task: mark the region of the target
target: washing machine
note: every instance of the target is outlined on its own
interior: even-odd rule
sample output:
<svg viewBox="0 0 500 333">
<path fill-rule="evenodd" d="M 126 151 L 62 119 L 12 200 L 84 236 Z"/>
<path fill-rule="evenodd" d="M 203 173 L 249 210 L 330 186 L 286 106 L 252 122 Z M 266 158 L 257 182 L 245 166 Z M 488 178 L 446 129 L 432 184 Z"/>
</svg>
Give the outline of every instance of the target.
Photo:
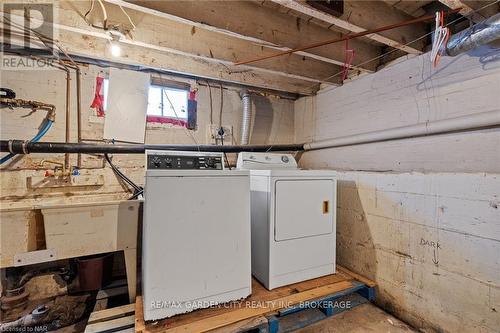
<svg viewBox="0 0 500 333">
<path fill-rule="evenodd" d="M 144 200 L 142 271 L 145 320 L 156 320 L 225 302 L 244 298 L 251 294 L 250 205 L 250 193 L 249 170 L 224 170 L 223 154 L 217 153 L 146 151 L 146 176 Z"/>
<path fill-rule="evenodd" d="M 336 194 L 337 182 L 334 172 L 325 170 L 300 170 L 293 156 L 288 154 L 262 153 L 246 153 L 239 153 L 237 165 L 238 169 L 250 170 L 251 205 L 251 227 L 252 273 L 269 290 L 282 286 L 335 273 L 336 208 Z"/>
</svg>

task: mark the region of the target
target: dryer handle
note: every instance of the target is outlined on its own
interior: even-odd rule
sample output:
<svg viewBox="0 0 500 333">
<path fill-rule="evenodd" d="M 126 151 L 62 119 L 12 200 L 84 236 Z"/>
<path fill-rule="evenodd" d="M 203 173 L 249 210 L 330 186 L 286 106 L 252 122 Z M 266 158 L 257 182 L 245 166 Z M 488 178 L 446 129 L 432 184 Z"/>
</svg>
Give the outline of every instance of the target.
<svg viewBox="0 0 500 333">
<path fill-rule="evenodd" d="M 328 200 L 324 200 L 323 203 L 322 208 L 323 206 L 323 214 L 329 214 L 330 210 L 330 201 Z"/>
</svg>

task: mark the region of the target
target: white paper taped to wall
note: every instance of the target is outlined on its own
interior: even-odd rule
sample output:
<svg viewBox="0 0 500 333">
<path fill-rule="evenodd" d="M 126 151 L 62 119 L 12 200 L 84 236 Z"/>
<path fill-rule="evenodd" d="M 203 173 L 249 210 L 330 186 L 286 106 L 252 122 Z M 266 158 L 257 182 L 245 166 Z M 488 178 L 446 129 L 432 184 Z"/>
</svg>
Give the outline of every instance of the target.
<svg viewBox="0 0 500 333">
<path fill-rule="evenodd" d="M 108 107 L 105 114 L 104 135 L 104 139 L 112 139 L 140 143 L 144 143 L 145 137 L 146 113 L 148 101 L 148 93 L 150 82 L 150 74 L 111 68 L 109 74 L 109 84 Z"/>
</svg>

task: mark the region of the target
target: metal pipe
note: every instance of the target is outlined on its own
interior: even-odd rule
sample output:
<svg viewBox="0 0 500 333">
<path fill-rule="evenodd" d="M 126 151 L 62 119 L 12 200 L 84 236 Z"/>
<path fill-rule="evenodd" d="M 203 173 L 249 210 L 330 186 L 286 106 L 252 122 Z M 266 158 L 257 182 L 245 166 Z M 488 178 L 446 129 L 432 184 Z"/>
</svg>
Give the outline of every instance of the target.
<svg viewBox="0 0 500 333">
<path fill-rule="evenodd" d="M 451 36 L 446 46 L 446 55 L 450 56 L 454 56 L 494 41 L 500 38 L 500 13 L 499 13 L 483 21 L 474 25 L 471 27 Z"/>
<path fill-rule="evenodd" d="M 397 28 L 431 20 L 435 19 L 435 15 L 428 15 L 390 25 L 385 26 L 375 29 L 367 30 L 357 33 L 345 35 L 344 37 L 337 38 L 321 42 L 319 42 L 302 47 L 297 48 L 285 51 L 279 52 L 266 56 L 258 57 L 251 59 L 239 61 L 234 63 L 234 65 L 240 65 L 252 63 L 263 60 L 281 56 L 318 47 L 352 39 Z M 460 11 L 462 8 L 457 8 L 450 11 L 444 13 L 444 15 L 449 15 Z"/>
<path fill-rule="evenodd" d="M 75 72 L 76 70 L 76 79 L 77 101 L 77 141 L 78 143 L 82 142 L 82 128 L 81 130 L 82 124 L 81 102 L 81 72 L 79 67 L 76 67 Z M 81 168 L 81 154 L 78 154 L 77 162 L 77 166 Z"/>
<path fill-rule="evenodd" d="M 77 143 L 45 142 L 40 142 L 34 143 L 21 140 L 0 140 L 0 152 L 9 152 L 21 154 L 32 153 L 63 153 L 67 154 L 72 153 L 101 154 L 105 153 L 114 154 L 120 153 L 123 154 L 141 154 L 148 150 L 194 151 L 237 153 L 243 151 L 255 152 L 286 151 L 303 151 L 303 144 L 264 145 L 248 145 L 244 146 L 240 145 L 180 145 L 158 144 L 99 144 Z"/>
<path fill-rule="evenodd" d="M 0 98 L 0 105 L 5 105 L 11 107 L 17 107 L 30 108 L 35 111 L 38 110 L 44 110 L 48 111 L 46 118 L 47 120 L 55 121 L 55 114 L 56 110 L 55 105 L 36 101 L 32 100 L 17 99 L 7 98 Z"/>
<path fill-rule="evenodd" d="M 249 91 L 245 89 L 240 92 L 240 94 L 242 101 L 243 108 L 242 112 L 241 133 L 240 145 L 248 145 L 249 141 L 250 129 L 251 115 L 252 117 L 251 110 L 251 99 Z"/>
<path fill-rule="evenodd" d="M 66 105 L 65 126 L 65 142 L 68 143 L 70 138 L 70 110 L 71 104 L 70 106 L 71 99 L 70 95 L 71 93 L 70 89 L 71 81 L 71 75 L 70 71 L 67 67 L 66 70 L 66 81 L 67 79 L 66 88 Z M 69 169 L 69 154 L 65 154 L 64 163 L 66 169 Z"/>
<path fill-rule="evenodd" d="M 46 305 L 41 305 L 36 308 L 30 313 L 14 321 L 0 324 L 0 332 L 6 332 L 19 331 L 15 328 L 20 327 L 32 326 L 38 324 L 47 316 L 49 309 Z"/>
<path fill-rule="evenodd" d="M 422 136 L 433 134 L 439 134 L 462 130 L 469 130 L 498 125 L 500 125 L 500 109 L 498 110 L 485 112 L 459 117 L 430 122 L 408 126 L 399 127 L 386 130 L 369 132 L 365 133 L 318 141 L 304 144 L 304 150 L 312 150 L 338 147 L 368 143 Z"/>
</svg>

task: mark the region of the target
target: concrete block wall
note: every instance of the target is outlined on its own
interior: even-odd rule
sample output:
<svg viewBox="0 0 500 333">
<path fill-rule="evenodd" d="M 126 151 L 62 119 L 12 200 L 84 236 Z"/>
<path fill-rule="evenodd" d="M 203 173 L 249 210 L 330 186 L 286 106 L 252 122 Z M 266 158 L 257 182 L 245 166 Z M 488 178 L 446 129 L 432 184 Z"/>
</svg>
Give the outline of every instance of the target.
<svg viewBox="0 0 500 333">
<path fill-rule="evenodd" d="M 303 154 L 299 164 L 305 168 L 335 169 L 339 178 L 337 221 L 337 262 L 351 269 L 378 282 L 378 304 L 425 332 L 498 332 L 500 322 L 500 128 L 481 130 L 320 150 Z M 490 55 L 498 51 L 484 49 L 473 54 L 466 54 L 453 58 L 444 58 L 437 69 L 432 68 L 427 55 L 407 59 L 382 70 L 311 97 L 299 99 L 295 105 L 296 142 L 304 142 L 392 128 L 493 110 L 500 109 L 500 62 Z"/>
<path fill-rule="evenodd" d="M 104 176 L 104 184 L 93 186 L 88 185 L 51 188 L 42 186 L 35 188 L 30 188 L 27 183 L 27 177 L 43 178 L 46 169 L 54 166 L 47 165 L 43 167 L 39 165 L 42 159 L 63 161 L 64 155 L 33 154 L 16 158 L 11 163 L 1 166 L 0 177 L 1 190 L 0 203 L 2 208 L 23 207 L 41 203 L 87 202 L 127 198 L 129 195 L 119 183 L 109 167 L 104 165 L 101 157 L 89 155 L 82 155 L 81 177 L 90 179 L 97 176 Z M 42 141 L 64 142 L 66 87 L 65 72 L 58 70 L 20 70 L 18 71 L 2 71 L 0 79 L 1 86 L 15 90 L 18 98 L 35 100 L 56 105 L 57 110 L 56 121 Z M 267 96 L 255 95 L 253 99 L 253 117 L 250 142 L 255 144 L 276 143 L 288 143 L 294 141 L 294 129 L 293 100 Z M 146 130 L 146 143 L 195 144 L 194 140 L 201 144 L 209 143 L 210 101 L 208 87 L 195 81 L 166 76 L 161 76 L 166 79 L 189 82 L 192 88 L 198 88 L 197 98 L 198 104 L 198 126 L 196 131 L 188 131 L 182 127 L 165 124 L 148 124 Z M 82 66 L 82 138 L 97 140 L 103 137 L 104 119 L 96 117 L 95 110 L 89 107 L 94 97 L 95 79 L 98 74 L 107 75 L 107 69 L 94 66 Z M 5 108 L 1 110 L 0 139 L 30 139 L 38 132 L 38 127 L 46 113 L 41 111 L 28 115 L 30 110 L 17 108 L 12 110 Z M 241 115 L 241 101 L 238 89 L 229 87 L 223 90 L 223 109 L 222 126 L 232 126 L 235 144 L 239 142 Z M 144 172 L 144 155 L 115 155 L 113 161 L 126 175 L 139 184 L 143 184 Z M 73 75 L 72 80 L 70 142 L 76 142 L 76 83 Z M 218 125 L 220 106 L 220 88 L 212 83 L 213 117 L 214 123 Z M 77 155 L 71 155 L 71 165 L 76 165 Z M 229 155 L 230 159 L 234 160 L 234 156 Z"/>
</svg>

